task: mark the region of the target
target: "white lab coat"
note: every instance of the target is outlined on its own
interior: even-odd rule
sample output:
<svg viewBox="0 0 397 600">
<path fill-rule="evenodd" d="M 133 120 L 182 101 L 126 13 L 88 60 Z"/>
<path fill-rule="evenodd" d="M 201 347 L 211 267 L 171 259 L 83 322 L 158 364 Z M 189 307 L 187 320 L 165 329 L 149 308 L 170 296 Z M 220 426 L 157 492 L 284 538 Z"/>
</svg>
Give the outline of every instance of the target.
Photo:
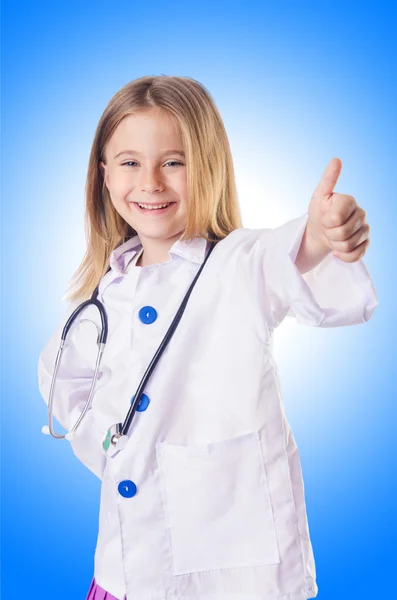
<svg viewBox="0 0 397 600">
<path fill-rule="evenodd" d="M 135 412 L 126 448 L 110 457 L 102 446 L 109 426 L 124 420 L 132 397 L 210 246 L 201 236 L 189 242 L 177 241 L 170 250 L 170 261 L 144 267 L 135 266 L 141 247 L 137 235 L 112 252 L 111 269 L 100 282 L 99 297 L 108 312 L 109 334 L 93 404 L 71 444 L 75 455 L 102 480 L 98 541 L 95 554 L 95 576 L 97 583 L 119 599 L 126 593 L 129 600 L 304 600 L 317 596 L 316 573 L 308 527 L 300 462 L 295 441 L 284 412 L 277 368 L 272 353 L 273 331 L 288 314 L 308 326 L 333 327 L 366 323 L 378 304 L 373 284 L 363 260 L 346 264 L 331 253 L 314 269 L 302 276 L 294 263 L 307 222 L 307 213 L 274 229 L 237 229 L 217 244 L 198 279 L 181 320 L 144 391 L 150 401 L 145 410 Z M 100 323 L 97 311 L 90 306 L 70 335 L 59 372 L 54 403 L 54 416 L 67 429 L 74 424 L 86 400 L 97 353 L 95 323 Z M 39 358 L 39 389 L 47 404 L 51 376 L 63 324 L 77 304 L 72 303 Z M 143 306 L 154 307 L 158 317 L 151 323 L 142 322 L 138 313 Z M 120 492 L 136 485 L 136 495 L 127 497 Z"/>
</svg>

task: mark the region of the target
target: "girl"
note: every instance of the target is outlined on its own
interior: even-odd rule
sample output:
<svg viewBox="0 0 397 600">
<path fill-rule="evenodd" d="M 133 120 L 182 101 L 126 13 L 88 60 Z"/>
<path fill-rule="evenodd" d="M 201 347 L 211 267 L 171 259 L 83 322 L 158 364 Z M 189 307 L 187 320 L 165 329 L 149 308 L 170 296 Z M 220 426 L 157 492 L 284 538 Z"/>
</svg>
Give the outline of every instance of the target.
<svg viewBox="0 0 397 600">
<path fill-rule="evenodd" d="M 77 282 L 64 318 L 41 353 L 38 372 L 40 392 L 48 404 L 50 384 L 65 318 L 98 287 L 98 298 L 107 311 L 109 331 L 92 403 L 69 442 L 78 458 L 101 479 L 99 527 L 93 580 L 86 599 L 172 600 L 304 600 L 317 596 L 316 574 L 306 515 L 303 483 L 297 447 L 285 414 L 272 347 L 274 330 L 288 314 L 308 326 L 333 327 L 366 323 L 377 305 L 376 291 L 362 258 L 369 244 L 369 229 L 364 213 L 353 197 L 333 192 L 342 164 L 332 158 L 311 199 L 307 213 L 274 229 L 246 229 L 242 227 L 230 150 L 223 122 L 209 92 L 196 80 L 185 77 L 161 76 L 136 79 L 119 90 L 109 103 L 98 124 L 90 156 L 86 192 L 87 253 L 75 276 Z M 95 326 L 101 327 L 96 306 L 87 305 L 68 335 L 55 389 L 54 415 L 68 431 L 76 422 L 88 398 L 97 355 Z M 140 381 L 168 330 L 189 287 L 202 267 L 180 322 L 148 382 L 134 401 Z M 133 402 L 137 412 L 124 436 L 119 427 Z"/>
</svg>

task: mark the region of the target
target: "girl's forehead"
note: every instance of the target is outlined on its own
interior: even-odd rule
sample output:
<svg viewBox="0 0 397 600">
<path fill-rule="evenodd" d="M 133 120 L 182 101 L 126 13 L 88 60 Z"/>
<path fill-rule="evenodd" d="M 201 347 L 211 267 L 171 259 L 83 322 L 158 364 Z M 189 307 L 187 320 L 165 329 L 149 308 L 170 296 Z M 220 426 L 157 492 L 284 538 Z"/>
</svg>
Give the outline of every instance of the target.
<svg viewBox="0 0 397 600">
<path fill-rule="evenodd" d="M 142 133 L 140 132 L 164 134 L 178 133 L 178 128 L 174 117 L 171 115 L 163 111 L 152 111 L 148 112 L 140 113 L 125 116 L 118 125 L 113 134 L 114 135 L 118 133 L 119 135 L 126 134 L 132 135 Z"/>
<path fill-rule="evenodd" d="M 116 128 L 106 145 L 106 149 L 110 158 L 113 158 L 121 152 L 129 152 L 139 155 L 152 154 L 154 151 L 162 153 L 174 149 L 183 150 L 182 137 L 174 120 L 171 116 L 162 114 L 157 111 L 156 113 L 148 113 L 129 115 L 123 118 Z"/>
</svg>

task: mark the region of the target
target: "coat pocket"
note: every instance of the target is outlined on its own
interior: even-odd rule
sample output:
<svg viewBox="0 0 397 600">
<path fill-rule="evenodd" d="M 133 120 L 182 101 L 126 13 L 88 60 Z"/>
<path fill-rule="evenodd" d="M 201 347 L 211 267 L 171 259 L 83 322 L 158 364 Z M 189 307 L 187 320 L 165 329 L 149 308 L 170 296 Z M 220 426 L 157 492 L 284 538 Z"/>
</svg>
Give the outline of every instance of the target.
<svg viewBox="0 0 397 600">
<path fill-rule="evenodd" d="M 170 537 L 174 575 L 225 568 L 233 568 L 277 564 L 280 560 L 266 473 L 263 460 L 260 437 L 258 432 L 250 432 L 245 434 L 218 442 L 196 445 L 176 445 L 166 441 L 156 444 L 157 455 L 162 484 L 166 518 Z"/>
</svg>

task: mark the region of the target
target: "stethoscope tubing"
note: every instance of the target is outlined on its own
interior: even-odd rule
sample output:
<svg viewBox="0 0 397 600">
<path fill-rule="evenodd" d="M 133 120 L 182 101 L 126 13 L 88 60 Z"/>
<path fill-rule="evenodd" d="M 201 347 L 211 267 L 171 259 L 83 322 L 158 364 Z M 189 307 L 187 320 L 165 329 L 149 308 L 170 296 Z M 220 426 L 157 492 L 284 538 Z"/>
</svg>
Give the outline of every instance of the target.
<svg viewBox="0 0 397 600">
<path fill-rule="evenodd" d="M 171 324 L 144 374 L 135 394 L 127 415 L 118 433 L 120 436 L 127 435 L 134 415 L 144 390 L 146 384 L 174 333 L 184 312 L 192 291 L 196 283 L 207 260 L 215 247 L 215 243 L 212 243 L 207 255 L 189 288 Z"/>
<path fill-rule="evenodd" d="M 43 433 L 50 434 L 55 438 L 72 440 L 79 425 L 90 407 L 97 381 L 97 377 L 103 353 L 108 338 L 108 319 L 105 307 L 98 299 L 99 284 L 90 298 L 79 305 L 72 313 L 65 324 L 61 336 L 61 340 L 55 363 L 54 370 L 50 387 L 48 406 L 48 427 L 43 427 Z M 83 310 L 90 305 L 96 306 L 100 314 L 101 320 L 101 328 L 98 332 L 97 342 L 99 347 L 93 376 L 88 397 L 84 407 L 77 421 L 67 434 L 57 434 L 53 428 L 53 400 L 56 378 L 65 344 L 66 338 L 74 322 Z M 111 438 L 111 442 L 114 446 L 122 437 L 127 436 L 135 413 L 147 382 L 174 333 L 186 308 L 191 293 L 205 265 L 217 242 L 213 241 L 205 259 L 190 286 L 170 326 L 143 376 L 135 394 L 123 423 L 117 423 L 116 432 Z"/>
</svg>

